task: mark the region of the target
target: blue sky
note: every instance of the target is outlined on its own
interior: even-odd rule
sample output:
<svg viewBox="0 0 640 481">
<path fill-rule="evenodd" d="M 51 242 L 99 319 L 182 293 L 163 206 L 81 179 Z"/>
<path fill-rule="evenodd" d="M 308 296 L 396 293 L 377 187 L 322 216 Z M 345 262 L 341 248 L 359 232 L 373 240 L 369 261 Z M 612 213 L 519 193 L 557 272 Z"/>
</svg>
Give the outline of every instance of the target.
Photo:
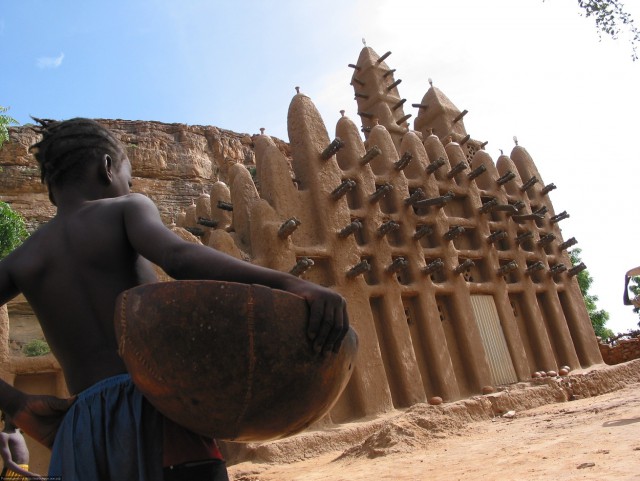
<svg viewBox="0 0 640 481">
<path fill-rule="evenodd" d="M 139 119 L 217 125 L 239 130 L 257 129 L 255 122 L 247 122 L 264 98 L 274 95 L 274 86 L 288 86 L 282 99 L 285 106 L 293 86 L 289 78 L 291 65 L 300 65 L 300 73 L 312 62 L 307 58 L 306 47 L 317 53 L 319 45 L 311 43 L 304 46 L 295 39 L 304 36 L 304 28 L 318 12 L 303 8 L 303 17 L 296 17 L 296 2 L 281 2 L 273 8 L 267 2 L 155 1 L 120 1 L 107 2 L 44 1 L 2 2 L 0 35 L 5 45 L 3 56 L 8 69 L 3 69 L 0 94 L 3 102 L 11 104 L 13 115 L 21 122 L 28 122 L 28 115 L 62 118 L 78 115 L 93 117 Z M 275 123 L 271 118 L 265 118 L 262 122 Z"/>
<path fill-rule="evenodd" d="M 332 135 L 341 108 L 357 120 L 348 64 L 357 61 L 363 39 L 380 54 L 392 51 L 387 63 L 403 81 L 398 90 L 408 104 L 421 102 L 430 78 L 461 109 L 469 110 L 464 123 L 473 138 L 490 141 L 486 149 L 496 159 L 501 151 L 510 152 L 515 134 L 532 155 L 546 183 L 554 182 L 559 188 L 551 194 L 557 213 L 567 209 L 571 217 L 561 223 L 564 238 L 577 237 L 583 258 L 595 280 L 592 291 L 600 297 L 599 306 L 612 314 L 609 327 L 619 332 L 636 326 L 639 318 L 621 303 L 624 272 L 640 264 L 636 195 L 640 173 L 640 150 L 635 146 L 640 108 L 640 61 L 632 62 L 628 38 L 600 40 L 591 19 L 582 18 L 576 0 L 351 0 L 297 1 L 113 0 L 108 2 L 57 0 L 0 0 L 0 102 L 21 123 L 29 122 L 29 115 L 60 119 L 78 116 L 202 124 L 253 134 L 265 127 L 267 133 L 287 140 L 286 115 L 295 85 L 312 98 Z M 640 6 L 629 0 L 626 7 L 640 23 Z"/>
</svg>

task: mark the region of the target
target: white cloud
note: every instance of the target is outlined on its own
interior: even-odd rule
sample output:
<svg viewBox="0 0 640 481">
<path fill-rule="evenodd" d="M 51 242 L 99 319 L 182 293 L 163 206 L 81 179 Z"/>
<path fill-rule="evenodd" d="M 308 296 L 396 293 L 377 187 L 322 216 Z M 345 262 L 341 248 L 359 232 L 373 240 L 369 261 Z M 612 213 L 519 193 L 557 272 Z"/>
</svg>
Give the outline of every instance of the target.
<svg viewBox="0 0 640 481">
<path fill-rule="evenodd" d="M 64 58 L 64 53 L 62 53 L 56 57 L 41 57 L 37 59 L 36 64 L 38 68 L 43 69 L 54 69 L 60 67 Z"/>
</svg>

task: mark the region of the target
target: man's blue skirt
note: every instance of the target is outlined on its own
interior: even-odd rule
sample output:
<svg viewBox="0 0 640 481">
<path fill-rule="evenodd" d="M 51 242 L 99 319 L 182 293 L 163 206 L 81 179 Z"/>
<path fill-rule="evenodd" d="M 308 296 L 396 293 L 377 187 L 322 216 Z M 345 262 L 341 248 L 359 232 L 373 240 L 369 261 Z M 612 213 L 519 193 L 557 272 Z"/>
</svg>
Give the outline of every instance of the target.
<svg viewBox="0 0 640 481">
<path fill-rule="evenodd" d="M 163 437 L 161 416 L 148 402 L 134 385 L 127 373 L 100 381 L 81 393 L 64 418 L 57 433 L 53 447 L 49 471 L 49 476 L 59 476 L 65 481 L 121 481 L 125 480 L 152 481 L 162 480 L 162 449 Z"/>
</svg>

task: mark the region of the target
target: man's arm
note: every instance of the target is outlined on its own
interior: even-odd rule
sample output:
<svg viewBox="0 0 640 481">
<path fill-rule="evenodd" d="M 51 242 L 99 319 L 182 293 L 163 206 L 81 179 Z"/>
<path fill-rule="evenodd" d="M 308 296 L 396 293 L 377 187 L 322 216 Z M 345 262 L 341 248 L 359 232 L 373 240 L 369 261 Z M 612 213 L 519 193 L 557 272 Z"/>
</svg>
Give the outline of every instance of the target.
<svg viewBox="0 0 640 481">
<path fill-rule="evenodd" d="M 632 300 L 629 297 L 628 286 L 631 279 L 633 277 L 640 275 L 640 267 L 636 267 L 626 272 L 625 277 L 625 283 L 623 299 L 624 305 L 634 305 Z"/>
<path fill-rule="evenodd" d="M 162 268 L 174 279 L 205 279 L 261 285 L 290 292 L 305 298 L 310 308 L 310 319 L 308 334 L 318 352 L 337 351 L 343 338 L 350 327 L 344 298 L 332 290 L 298 278 L 289 274 L 255 265 L 235 258 L 209 247 L 185 241 L 165 227 L 161 220 L 156 207 L 150 199 L 138 194 L 131 194 L 125 209 L 125 227 L 130 243 L 139 254 Z"/>
<path fill-rule="evenodd" d="M 5 432 L 0 432 L 0 456 L 2 459 L 5 467 L 9 467 L 9 463 L 13 462 L 8 442 L 8 436 Z"/>
<path fill-rule="evenodd" d="M 626 275 L 625 278 L 623 301 L 624 305 L 632 305 L 632 303 L 629 297 L 628 288 L 630 277 Z"/>
<path fill-rule="evenodd" d="M 75 397 L 63 399 L 48 395 L 31 395 L 23 393 L 0 379 L 0 409 L 12 417 L 14 424 L 34 439 L 49 448 L 52 447 L 58 428 L 64 416 L 75 400 Z"/>
</svg>

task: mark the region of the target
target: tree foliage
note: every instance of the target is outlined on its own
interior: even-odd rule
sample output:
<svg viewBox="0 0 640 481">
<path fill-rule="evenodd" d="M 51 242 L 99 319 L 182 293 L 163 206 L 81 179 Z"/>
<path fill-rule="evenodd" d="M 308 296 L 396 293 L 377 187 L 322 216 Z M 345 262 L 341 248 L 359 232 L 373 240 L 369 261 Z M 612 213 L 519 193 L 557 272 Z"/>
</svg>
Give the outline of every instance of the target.
<svg viewBox="0 0 640 481">
<path fill-rule="evenodd" d="M 0 148 L 9 138 L 8 131 L 8 127 L 19 123 L 13 118 L 5 113 L 10 109 L 7 107 L 0 106 Z"/>
<path fill-rule="evenodd" d="M 28 235 L 23 217 L 12 209 L 7 203 L 0 201 L 0 259 L 4 258 L 24 241 Z"/>
<path fill-rule="evenodd" d="M 22 349 L 23 353 L 28 357 L 35 357 L 44 355 L 50 353 L 50 348 L 47 342 L 43 340 L 37 339 L 33 339 L 24 345 Z"/>
<path fill-rule="evenodd" d="M 636 26 L 633 19 L 630 14 L 626 11 L 623 3 L 617 0 L 578 0 L 578 5 L 583 11 L 586 18 L 592 17 L 595 21 L 596 28 L 601 38 L 605 35 L 617 40 L 621 33 L 629 36 L 632 49 L 632 61 L 638 60 L 637 44 L 640 43 L 640 32 Z"/>
<path fill-rule="evenodd" d="M 0 201 L 0 259 L 2 259 L 18 246 L 28 235 L 24 220 L 21 215 L 13 210 L 7 203 Z M 0 106 L 0 148 L 8 139 L 8 126 L 12 124 L 17 124 L 16 120 L 5 114 L 9 108 Z"/>
<path fill-rule="evenodd" d="M 609 319 L 610 315 L 607 311 L 597 308 L 598 296 L 588 293 L 594 279 L 589 275 L 588 270 L 584 269 L 577 276 L 577 281 L 584 299 L 587 310 L 596 336 L 606 339 L 614 335 L 613 331 L 605 327 L 606 323 Z M 582 250 L 577 248 L 568 253 L 573 265 L 578 265 L 581 261 L 580 255 Z"/>
</svg>

